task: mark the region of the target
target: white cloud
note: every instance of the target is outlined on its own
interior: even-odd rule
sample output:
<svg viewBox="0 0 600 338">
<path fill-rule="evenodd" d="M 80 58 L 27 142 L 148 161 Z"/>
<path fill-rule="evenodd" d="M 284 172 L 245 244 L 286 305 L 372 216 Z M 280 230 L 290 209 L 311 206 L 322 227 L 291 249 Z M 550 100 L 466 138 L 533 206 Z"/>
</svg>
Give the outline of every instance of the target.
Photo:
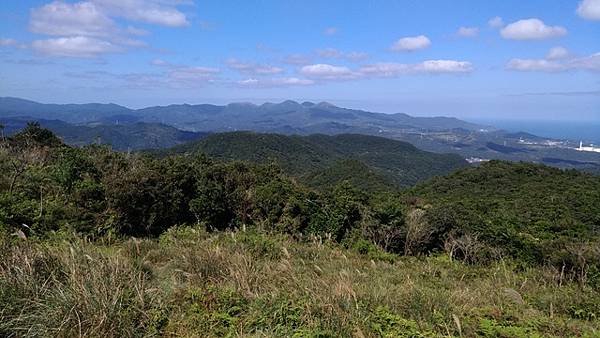
<svg viewBox="0 0 600 338">
<path fill-rule="evenodd" d="M 337 80 L 352 79 L 358 76 L 347 67 L 341 66 L 337 66 L 326 64 L 315 64 L 302 67 L 300 71 L 301 74 L 310 78 L 314 78 L 328 80 Z"/>
<path fill-rule="evenodd" d="M 493 28 L 499 28 L 504 26 L 504 22 L 502 18 L 498 16 L 492 18 L 488 21 L 488 25 Z"/>
<path fill-rule="evenodd" d="M 451 60 L 428 60 L 423 62 L 415 64 L 393 63 L 378 63 L 364 66 L 359 69 L 360 74 L 367 77 L 395 77 L 403 75 L 416 74 L 432 74 L 455 73 L 468 73 L 474 71 L 471 62 Z"/>
<path fill-rule="evenodd" d="M 600 0 L 584 0 L 579 3 L 577 10 L 578 15 L 585 19 L 592 20 L 600 20 Z"/>
<path fill-rule="evenodd" d="M 117 52 L 121 50 L 119 47 L 109 42 L 90 37 L 80 36 L 73 37 L 66 37 L 41 40 L 36 40 L 32 42 L 33 49 L 45 55 L 73 57 L 94 57 L 100 54 Z"/>
<path fill-rule="evenodd" d="M 600 52 L 586 57 L 576 58 L 569 61 L 569 65 L 571 68 L 590 71 L 600 72 Z"/>
<path fill-rule="evenodd" d="M 317 53 L 320 57 L 329 58 L 345 59 L 351 61 L 360 61 L 365 59 L 369 56 L 367 53 L 354 51 L 352 52 L 343 52 L 333 48 L 327 48 L 325 49 L 317 50 Z"/>
<path fill-rule="evenodd" d="M 475 27 L 460 27 L 457 32 L 456 34 L 461 37 L 474 37 L 478 36 L 479 32 L 479 28 Z"/>
<path fill-rule="evenodd" d="M 295 77 L 290 77 L 286 78 L 276 79 L 273 80 L 277 83 L 288 85 L 309 85 L 314 84 L 313 80 L 297 78 Z"/>
<path fill-rule="evenodd" d="M 147 31 L 131 26 L 122 27 L 117 23 L 116 18 L 175 27 L 188 25 L 186 16 L 174 7 L 183 2 L 172 0 L 88 0 L 71 3 L 57 0 L 31 10 L 29 26 L 30 31 L 40 34 L 59 37 L 55 39 L 37 40 L 31 47 L 47 55 L 78 57 L 88 57 L 125 49 L 124 47 L 136 47 L 145 46 L 144 42 L 130 37 L 137 37 L 147 35 Z"/>
<path fill-rule="evenodd" d="M 281 77 L 283 78 L 261 79 L 251 78 L 237 81 L 236 84 L 242 87 L 250 87 L 261 88 L 278 87 L 303 86 L 314 85 L 315 81 L 309 79 L 305 79 L 294 77 Z"/>
<path fill-rule="evenodd" d="M 367 78 L 383 78 L 396 77 L 404 75 L 419 74 L 452 74 L 469 73 L 473 71 L 473 67 L 471 62 L 451 60 L 429 60 L 413 64 L 389 62 L 376 63 L 362 66 L 356 70 L 351 69 L 343 66 L 336 66 L 325 64 L 318 64 L 306 66 L 301 69 L 300 73 L 308 78 L 320 80 L 343 80 Z"/>
<path fill-rule="evenodd" d="M 332 36 L 338 33 L 339 30 L 335 27 L 327 27 L 323 32 L 324 35 L 328 36 Z"/>
<path fill-rule="evenodd" d="M 4 47 L 5 46 L 15 46 L 19 43 L 15 40 L 10 38 L 0 38 L 0 46 Z"/>
<path fill-rule="evenodd" d="M 282 68 L 268 65 L 253 63 L 249 63 L 240 61 L 236 59 L 230 59 L 226 61 L 229 68 L 233 69 L 239 72 L 244 74 L 261 75 L 271 75 L 281 73 L 284 71 Z"/>
<path fill-rule="evenodd" d="M 171 5 L 177 2 L 167 2 L 159 0 L 91 0 L 111 15 L 125 18 L 131 20 L 173 27 L 180 27 L 189 25 L 186 15 Z"/>
<path fill-rule="evenodd" d="M 393 63 L 377 63 L 369 65 L 364 66 L 359 69 L 360 74 L 364 76 L 383 77 L 394 77 L 399 75 L 406 74 L 410 72 L 411 66 L 407 64 L 397 63 Z"/>
<path fill-rule="evenodd" d="M 175 88 L 193 88 L 217 81 L 217 77 L 220 72 L 220 69 L 211 67 L 193 66 L 185 66 L 169 65 L 169 70 L 166 74 L 162 76 L 166 85 Z M 141 80 L 143 80 L 147 77 L 142 77 Z"/>
<path fill-rule="evenodd" d="M 570 53 L 569 52 L 566 48 L 558 46 L 559 47 L 554 47 L 550 49 L 546 56 L 546 59 L 551 60 L 556 60 L 568 58 Z"/>
<path fill-rule="evenodd" d="M 551 72 L 572 71 L 579 70 L 596 72 L 600 71 L 600 53 L 596 53 L 589 56 L 574 58 L 568 58 L 568 57 L 560 59 L 514 59 L 510 60 L 506 67 L 508 70 L 523 71 Z"/>
<path fill-rule="evenodd" d="M 412 37 L 406 37 L 402 38 L 397 41 L 392 45 L 391 49 L 395 51 L 413 51 L 426 48 L 430 46 L 431 42 L 429 38 L 423 35 Z"/>
<path fill-rule="evenodd" d="M 511 59 L 505 68 L 516 71 L 531 71 L 554 72 L 558 72 L 566 70 L 566 67 L 562 63 L 555 61 L 543 59 Z"/>
<path fill-rule="evenodd" d="M 548 26 L 542 21 L 536 18 L 531 18 L 517 21 L 506 26 L 500 32 L 502 37 L 506 39 L 521 40 L 539 40 L 560 37 L 566 35 L 567 31 L 564 27 L 558 26 Z"/>
<path fill-rule="evenodd" d="M 82 2 L 71 4 L 63 2 L 55 1 L 39 8 L 32 9 L 29 26 L 30 30 L 35 33 L 56 36 L 80 36 L 103 37 L 109 36 L 115 33 L 117 28 L 113 20 L 111 19 L 93 3 L 89 2 Z"/>
<path fill-rule="evenodd" d="M 450 60 L 429 60 L 416 65 L 414 69 L 418 72 L 433 73 L 467 73 L 473 70 L 472 64 L 470 62 Z"/>
</svg>

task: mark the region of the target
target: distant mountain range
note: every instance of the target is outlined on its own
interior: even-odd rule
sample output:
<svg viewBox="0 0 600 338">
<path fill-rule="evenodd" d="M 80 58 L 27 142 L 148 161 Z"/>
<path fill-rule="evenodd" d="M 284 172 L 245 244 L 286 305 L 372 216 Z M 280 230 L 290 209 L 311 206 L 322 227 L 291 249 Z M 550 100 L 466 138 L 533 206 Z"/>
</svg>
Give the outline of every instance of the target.
<svg viewBox="0 0 600 338">
<path fill-rule="evenodd" d="M 190 141 L 200 139 L 209 133 L 183 131 L 170 126 L 156 123 L 144 123 L 138 122 L 127 124 L 116 124 L 110 125 L 100 124 L 76 125 L 58 120 L 48 120 L 25 117 L 4 118 L 0 116 L 0 123 L 5 126 L 4 132 L 8 135 L 15 133 L 25 127 L 28 122 L 33 121 L 39 122 L 42 126 L 53 131 L 67 144 L 79 146 L 95 143 L 111 145 L 113 149 L 125 151 L 130 150 L 139 150 L 151 148 L 169 148 Z"/>
<path fill-rule="evenodd" d="M 226 105 L 201 104 L 197 105 L 184 104 L 133 109 L 113 104 L 44 104 L 17 98 L 0 97 L 0 123 L 5 124 L 7 133 L 18 129 L 28 120 L 36 120 L 59 135 L 68 143 L 78 145 L 96 142 L 108 144 L 119 150 L 153 148 L 169 148 L 191 140 L 200 139 L 210 133 L 241 131 L 295 135 L 323 134 L 327 135 L 348 134 L 374 135 L 408 142 L 420 149 L 438 153 L 455 153 L 476 162 L 494 159 L 543 163 L 562 168 L 572 168 L 600 173 L 600 154 L 575 150 L 579 142 L 546 138 L 526 133 L 511 133 L 488 126 L 480 125 L 448 117 L 415 117 L 404 114 L 385 114 L 338 107 L 325 102 L 320 103 L 287 101 L 257 105 L 249 103 L 234 103 Z"/>
<path fill-rule="evenodd" d="M 245 130 L 302 134 L 324 133 L 331 134 L 352 132 L 369 133 L 386 133 L 408 129 L 443 130 L 459 128 L 470 130 L 479 130 L 482 126 L 454 118 L 444 117 L 414 117 L 404 114 L 385 114 L 342 108 L 323 102 L 317 104 L 309 102 L 300 103 L 290 100 L 279 103 L 267 103 L 260 105 L 248 103 L 234 103 L 222 106 L 206 104 L 192 105 L 187 104 L 151 107 L 140 109 L 131 109 L 114 104 L 44 104 L 16 98 L 4 97 L 0 99 L 0 117 L 29 117 L 37 119 L 58 120 L 78 124 L 92 123 L 115 124 L 138 122 L 166 124 L 183 130 L 211 132 Z"/>
</svg>

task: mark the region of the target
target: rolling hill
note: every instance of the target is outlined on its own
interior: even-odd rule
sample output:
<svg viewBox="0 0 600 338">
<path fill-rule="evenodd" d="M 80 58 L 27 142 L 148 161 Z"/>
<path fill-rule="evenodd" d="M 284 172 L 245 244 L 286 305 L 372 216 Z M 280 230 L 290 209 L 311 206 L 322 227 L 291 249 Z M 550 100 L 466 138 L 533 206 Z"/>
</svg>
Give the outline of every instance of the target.
<svg viewBox="0 0 600 338">
<path fill-rule="evenodd" d="M 39 122 L 43 127 L 47 128 L 55 133 L 67 144 L 77 146 L 81 146 L 95 143 L 111 145 L 114 150 L 138 150 L 150 148 L 155 149 L 173 147 L 173 146 L 204 137 L 208 133 L 183 131 L 170 126 L 157 123 L 147 123 L 139 122 L 127 124 L 116 124 L 108 125 L 104 124 L 76 125 L 57 120 L 41 120 L 33 118 L 0 118 L 0 123 L 5 126 L 5 133 L 8 135 L 15 133 L 25 127 L 28 122 L 33 121 Z"/>
<path fill-rule="evenodd" d="M 307 136 L 289 136 L 278 134 L 265 134 L 250 132 L 213 133 L 203 139 L 172 148 L 162 153 L 182 153 L 201 152 L 221 160 L 240 160 L 258 163 L 266 163 L 275 162 L 287 172 L 313 187 L 327 187 L 343 180 L 351 180 L 366 189 L 379 189 L 395 187 L 406 187 L 433 176 L 445 174 L 468 165 L 460 156 L 452 154 L 439 154 L 422 151 L 407 143 L 380 137 L 354 134 L 343 134 L 332 136 L 318 134 Z"/>
<path fill-rule="evenodd" d="M 563 248 L 565 243 L 572 245 L 571 250 L 580 244 L 585 247 L 588 242 L 597 242 L 600 231 L 600 177 L 573 170 L 562 170 L 538 164 L 491 161 L 480 166 L 457 171 L 447 176 L 434 178 L 411 189 L 406 192 L 407 197 L 413 200 L 417 198 L 427 205 L 432 205 L 441 210 L 440 215 L 447 225 L 454 228 L 456 237 L 465 234 L 476 234 L 482 240 L 513 256 L 530 261 L 540 261 L 544 257 L 551 257 L 557 265 L 573 265 L 573 261 L 565 260 L 568 250 Z M 581 251 L 581 259 L 592 253 Z M 597 243 L 589 246 L 597 248 Z"/>
</svg>

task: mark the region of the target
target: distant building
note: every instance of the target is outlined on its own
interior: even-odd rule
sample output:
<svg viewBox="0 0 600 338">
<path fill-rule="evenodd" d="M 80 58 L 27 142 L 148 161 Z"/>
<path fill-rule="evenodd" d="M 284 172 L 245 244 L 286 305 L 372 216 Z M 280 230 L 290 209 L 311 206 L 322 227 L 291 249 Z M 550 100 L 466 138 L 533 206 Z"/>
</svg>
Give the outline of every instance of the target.
<svg viewBox="0 0 600 338">
<path fill-rule="evenodd" d="M 480 158 L 474 157 L 470 157 L 465 159 L 468 163 L 474 164 L 478 163 L 487 162 L 491 160 L 489 159 Z"/>
<path fill-rule="evenodd" d="M 594 147 L 593 143 L 592 145 L 591 143 L 590 146 L 583 146 L 583 142 L 581 140 L 580 143 L 579 148 L 576 148 L 577 151 L 581 151 L 596 152 L 600 153 L 600 147 Z"/>
</svg>

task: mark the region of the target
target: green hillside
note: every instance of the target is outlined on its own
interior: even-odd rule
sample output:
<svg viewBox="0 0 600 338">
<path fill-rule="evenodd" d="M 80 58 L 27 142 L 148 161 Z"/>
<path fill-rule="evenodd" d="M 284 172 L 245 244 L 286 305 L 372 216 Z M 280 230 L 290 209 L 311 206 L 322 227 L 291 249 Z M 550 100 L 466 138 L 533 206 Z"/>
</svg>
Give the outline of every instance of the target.
<svg viewBox="0 0 600 338">
<path fill-rule="evenodd" d="M 404 194 L 410 199 L 420 198 L 419 205 L 432 205 L 444 213 L 445 222 L 453 223 L 458 236 L 465 234 L 476 234 L 480 239 L 501 250 L 529 261 L 541 261 L 550 257 L 558 264 L 576 264 L 569 259 L 574 252 L 578 252 L 579 259 L 585 260 L 598 254 L 600 227 L 600 177 L 573 170 L 566 171 L 541 165 L 526 163 L 514 163 L 493 161 L 476 168 L 468 168 L 443 177 L 437 177 L 415 187 Z M 454 219 L 449 221 L 450 214 Z"/>
<path fill-rule="evenodd" d="M 19 133 L 0 140 L 0 336 L 102 336 L 111 337 L 152 336 L 449 337 L 596 337 L 600 332 L 600 177 L 525 163 L 493 162 L 431 179 L 411 189 L 373 192 L 355 187 L 372 181 L 384 185 L 365 163 L 353 159 L 337 160 L 310 179 L 325 186 L 336 180 L 341 182 L 321 191 L 306 187 L 274 165 L 217 161 L 201 153 L 161 157 L 116 151 L 96 145 L 80 148 L 67 146 L 51 132 L 32 123 Z M 297 148 L 316 142 L 330 149 L 350 145 L 355 153 L 366 157 L 374 143 L 389 152 L 407 147 L 402 143 L 387 146 L 378 139 L 357 141 L 350 135 L 339 138 L 322 137 L 294 138 L 289 148 L 282 142 L 257 155 Z M 304 159 L 326 157 L 312 146 L 309 155 L 300 152 Z"/>
<path fill-rule="evenodd" d="M 406 187 L 433 176 L 445 174 L 468 165 L 459 155 L 445 154 L 438 154 L 422 151 L 407 143 L 374 136 L 347 134 L 332 136 L 318 134 L 307 136 L 288 136 L 276 134 L 263 134 L 250 132 L 214 133 L 201 140 L 173 148 L 169 153 L 186 153 L 201 152 L 217 159 L 226 160 L 240 160 L 263 164 L 268 163 L 275 163 L 283 168 L 285 172 L 299 178 L 304 183 L 314 187 L 329 187 L 343 179 L 359 182 L 358 186 L 374 188 L 383 188 Z M 348 166 L 339 166 L 338 161 L 348 161 L 354 165 L 354 170 L 348 170 Z"/>
<path fill-rule="evenodd" d="M 57 134 L 65 143 L 75 146 L 82 146 L 92 144 L 103 144 L 110 145 L 113 149 L 125 151 L 132 150 L 169 148 L 183 143 L 204 137 L 207 133 L 182 131 L 173 127 L 158 123 L 145 123 L 141 122 L 122 124 L 102 124 L 76 125 L 57 120 L 38 120 L 30 118 L 0 118 L 0 124 L 5 126 L 6 134 L 12 134 L 24 129 L 31 120 L 35 122 Z"/>
</svg>

